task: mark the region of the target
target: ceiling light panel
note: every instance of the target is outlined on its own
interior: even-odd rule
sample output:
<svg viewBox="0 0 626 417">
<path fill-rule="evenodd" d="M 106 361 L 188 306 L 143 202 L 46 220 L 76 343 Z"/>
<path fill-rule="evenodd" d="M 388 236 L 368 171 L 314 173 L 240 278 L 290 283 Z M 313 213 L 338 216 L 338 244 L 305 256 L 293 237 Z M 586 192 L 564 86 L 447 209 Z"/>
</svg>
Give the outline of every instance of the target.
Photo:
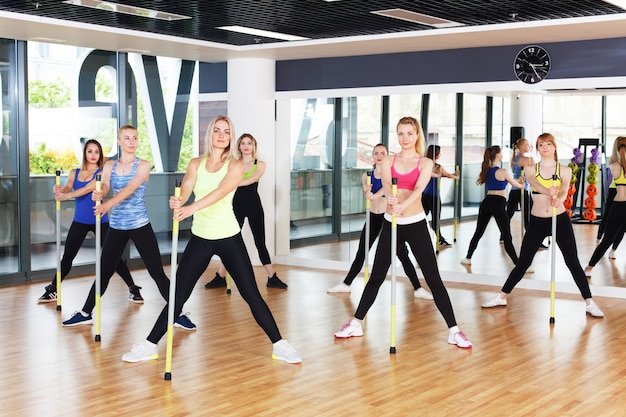
<svg viewBox="0 0 626 417">
<path fill-rule="evenodd" d="M 191 19 L 191 17 L 172 13 L 165 12 L 149 9 L 117 3 L 97 0 L 66 0 L 62 2 L 66 4 L 91 8 L 119 13 L 169 21 Z"/>
</svg>

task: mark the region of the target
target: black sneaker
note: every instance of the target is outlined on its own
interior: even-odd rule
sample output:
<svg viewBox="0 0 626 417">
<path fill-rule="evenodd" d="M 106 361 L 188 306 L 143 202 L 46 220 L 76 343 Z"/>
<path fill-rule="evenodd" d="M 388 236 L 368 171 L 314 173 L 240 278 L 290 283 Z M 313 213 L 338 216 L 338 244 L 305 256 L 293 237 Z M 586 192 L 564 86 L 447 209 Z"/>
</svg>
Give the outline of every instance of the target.
<svg viewBox="0 0 626 417">
<path fill-rule="evenodd" d="M 205 288 L 209 289 L 226 287 L 227 286 L 225 277 L 221 277 L 216 271 L 215 278 L 209 282 L 205 284 Z"/>
<path fill-rule="evenodd" d="M 140 289 L 143 288 L 136 285 L 133 285 L 129 287 L 129 301 L 133 302 L 134 303 L 144 303 L 144 300 L 140 293 Z"/>
<path fill-rule="evenodd" d="M 288 285 L 283 282 L 277 277 L 276 272 L 272 277 L 268 277 L 267 285 L 265 285 L 269 288 L 287 289 Z"/>
<path fill-rule="evenodd" d="M 52 285 L 49 285 L 45 287 L 45 292 L 42 296 L 38 298 L 38 303 L 40 303 L 55 302 L 57 298 L 56 287 Z"/>
</svg>

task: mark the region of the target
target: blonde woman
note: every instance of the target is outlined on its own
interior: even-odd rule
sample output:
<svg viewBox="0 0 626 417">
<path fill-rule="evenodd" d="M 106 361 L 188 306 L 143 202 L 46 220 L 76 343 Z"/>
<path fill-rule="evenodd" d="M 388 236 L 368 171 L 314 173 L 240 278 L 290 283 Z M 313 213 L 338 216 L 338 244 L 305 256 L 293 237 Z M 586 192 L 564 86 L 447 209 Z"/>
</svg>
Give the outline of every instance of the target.
<svg viewBox="0 0 626 417">
<path fill-rule="evenodd" d="M 367 312 L 374 302 L 395 254 L 391 254 L 391 223 L 392 215 L 396 215 L 397 225 L 397 246 L 401 247 L 407 243 L 420 266 L 438 309 L 444 318 L 449 329 L 448 343 L 463 348 L 471 348 L 472 344 L 458 328 L 448 293 L 441 279 L 427 224 L 426 217 L 422 203 L 422 193 L 430 179 L 433 168 L 433 161 L 423 156 L 424 150 L 424 134 L 418 121 L 412 117 L 404 117 L 397 123 L 397 136 L 401 151 L 396 155 L 385 157 L 381 169 L 384 193 L 388 202 L 370 279 L 366 285 L 354 317 L 344 324 L 340 330 L 333 335 L 337 338 L 359 337 L 363 335 L 362 322 Z M 392 195 L 392 178 L 397 178 L 397 195 Z"/>
</svg>

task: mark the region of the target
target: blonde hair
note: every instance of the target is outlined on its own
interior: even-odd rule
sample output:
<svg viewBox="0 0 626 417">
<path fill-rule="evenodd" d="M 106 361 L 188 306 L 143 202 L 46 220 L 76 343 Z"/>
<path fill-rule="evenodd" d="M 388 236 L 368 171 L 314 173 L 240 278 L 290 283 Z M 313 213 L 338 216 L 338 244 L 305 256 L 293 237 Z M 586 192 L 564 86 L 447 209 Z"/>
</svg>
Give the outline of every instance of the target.
<svg viewBox="0 0 626 417">
<path fill-rule="evenodd" d="M 425 140 L 423 131 L 421 125 L 418 120 L 413 117 L 408 116 L 406 117 L 402 117 L 397 124 L 397 129 L 401 125 L 412 125 L 417 133 L 417 140 L 415 144 L 415 148 L 416 152 L 420 155 L 424 155 L 424 148 Z"/>
<path fill-rule="evenodd" d="M 207 129 L 205 136 L 205 152 L 203 156 L 209 157 L 212 156 L 215 151 L 214 150 L 212 142 L 212 136 L 215 125 L 218 121 L 225 121 L 228 123 L 230 132 L 229 136 L 231 138 L 228 145 L 223 153 L 221 158 L 223 161 L 231 159 L 238 159 L 237 154 L 237 149 L 232 146 L 232 139 L 235 135 L 234 126 L 230 118 L 226 116 L 222 115 L 218 115 L 211 121 Z"/>
<path fill-rule="evenodd" d="M 513 152 L 511 157 L 511 161 L 515 161 L 517 155 L 521 145 L 522 145 L 526 143 L 527 145 L 528 141 L 526 138 L 520 138 L 516 140 L 513 146 Z"/>
<path fill-rule="evenodd" d="M 245 133 L 241 135 L 237 141 L 237 147 L 236 152 L 237 150 L 238 159 L 242 159 L 244 157 L 243 156 L 240 150 L 240 145 L 243 139 L 248 138 L 250 138 L 252 142 L 253 146 L 253 148 L 252 157 L 256 159 L 257 157 L 257 141 L 254 136 L 248 133 Z"/>
</svg>

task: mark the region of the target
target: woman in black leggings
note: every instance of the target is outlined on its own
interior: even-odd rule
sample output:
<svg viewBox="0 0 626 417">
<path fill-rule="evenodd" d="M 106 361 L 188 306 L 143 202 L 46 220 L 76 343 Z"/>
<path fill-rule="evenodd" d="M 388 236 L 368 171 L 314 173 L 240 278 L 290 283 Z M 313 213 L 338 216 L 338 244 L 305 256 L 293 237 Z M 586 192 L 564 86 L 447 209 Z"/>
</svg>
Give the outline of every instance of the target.
<svg viewBox="0 0 626 417">
<path fill-rule="evenodd" d="M 272 358 L 298 364 L 302 360 L 293 348 L 281 335 L 269 308 L 261 296 L 256 283 L 252 266 L 240 232 L 240 228 L 232 208 L 232 198 L 244 172 L 244 164 L 236 158 L 234 147 L 231 148 L 231 135 L 235 136 L 231 120 L 225 116 L 218 116 L 209 125 L 205 140 L 207 151 L 205 155 L 191 159 L 181 186 L 180 197 L 170 196 L 170 208 L 175 209 L 174 218 L 179 221 L 193 216 L 191 237 L 180 260 L 176 276 L 176 287 L 174 305 L 175 315 L 179 314 L 198 280 L 206 269 L 213 255 L 219 256 L 235 282 L 240 293 L 249 306 L 254 318 L 273 344 Z M 166 334 L 168 325 L 168 306 L 166 303 L 147 339 L 137 344 L 127 353 L 122 356 L 122 360 L 128 362 L 138 362 L 158 358 L 157 342 Z M 193 193 L 195 198 L 193 203 L 183 205 Z"/>
<path fill-rule="evenodd" d="M 92 192 L 95 188 L 95 176 L 101 173 L 104 162 L 104 157 L 100 143 L 94 139 L 90 139 L 83 146 L 83 161 L 80 169 L 71 169 L 65 186 L 55 185 L 53 190 L 56 201 L 64 201 L 75 198 L 75 209 L 73 221 L 68 231 L 65 243 L 63 256 L 60 263 L 61 281 L 69 274 L 74 260 L 86 237 L 89 232 L 95 233 L 95 226 L 96 220 L 93 210 L 95 204 L 92 200 Z M 136 286 L 124 260 L 120 259 L 117 264 L 115 270 L 121 277 L 129 288 L 129 300 L 135 303 L 143 303 L 143 298 L 140 293 L 141 287 Z M 38 303 L 55 302 L 57 297 L 56 275 L 50 284 L 46 286 L 44 294 L 38 299 Z M 104 215 L 101 220 L 101 241 L 105 237 L 109 227 L 108 215 Z"/>
<path fill-rule="evenodd" d="M 109 282 L 129 240 L 133 241 L 149 273 L 154 280 L 163 298 L 167 301 L 169 289 L 169 280 L 164 271 L 156 238 L 148 217 L 144 196 L 149 177 L 150 165 L 148 161 L 138 158 L 135 154 L 138 142 L 137 128 L 126 124 L 118 130 L 118 144 L 121 150 L 119 159 L 106 162 L 103 170 L 101 191 L 92 191 L 92 201 L 100 201 L 109 190 L 113 189 L 113 197 L 93 208 L 94 214 L 103 216 L 110 211 L 110 226 L 103 243 L 101 257 L 101 296 L 105 293 Z M 92 323 L 92 312 L 95 305 L 95 281 L 91 288 L 82 310 L 73 314 L 71 318 L 63 322 L 63 326 L 73 326 Z M 195 330 L 196 326 L 184 315 L 177 319 L 177 325 L 188 330 Z"/>
<path fill-rule="evenodd" d="M 362 178 L 363 189 L 365 196 L 370 202 L 370 229 L 369 244 L 368 248 L 371 248 L 373 244 L 378 237 L 382 228 L 384 212 L 386 208 L 386 201 L 382 184 L 381 173 L 381 168 L 382 162 L 388 153 L 386 144 L 379 143 L 373 148 L 374 168 L 371 173 L 369 186 L 367 181 L 368 173 L 363 173 Z M 328 289 L 327 293 L 348 293 L 352 291 L 350 286 L 363 267 L 365 260 L 366 253 L 365 234 L 365 225 L 360 233 L 359 245 L 354 259 L 350 269 L 342 282 Z M 432 295 L 420 285 L 415 268 L 410 258 L 406 245 L 400 245 L 397 250 L 399 259 L 407 276 L 413 285 L 414 289 L 414 297 L 423 299 L 432 300 Z"/>
<path fill-rule="evenodd" d="M 344 324 L 340 330 L 333 335 L 337 338 L 359 337 L 363 335 L 362 321 L 375 300 L 393 259 L 391 251 L 391 223 L 392 215 L 396 215 L 397 225 L 397 246 L 408 243 L 422 270 L 427 284 L 432 292 L 435 304 L 449 327 L 448 343 L 463 348 L 471 348 L 472 344 L 458 327 L 448 293 L 441 279 L 421 199 L 423 191 L 430 179 L 433 167 L 433 161 L 422 156 L 424 151 L 424 134 L 418 121 L 412 117 L 403 117 L 397 124 L 398 142 L 402 149 L 398 155 L 385 157 L 382 167 L 382 177 L 384 193 L 388 204 L 384 222 L 376 252 L 371 278 L 366 285 L 358 307 L 353 318 Z M 392 178 L 397 178 L 397 195 L 392 195 Z"/>
<path fill-rule="evenodd" d="M 461 264 L 470 265 L 472 256 L 477 247 L 479 241 L 483 235 L 491 218 L 495 218 L 501 236 L 504 241 L 505 250 L 515 265 L 518 259 L 512 241 L 509 219 L 506 210 L 506 189 L 507 183 L 519 188 L 523 189 L 524 185 L 513 179 L 509 171 L 499 167 L 502 160 L 501 148 L 498 146 L 490 146 L 485 151 L 480 174 L 476 182 L 480 185 L 485 184 L 487 191 L 487 195 L 480 205 L 476 229 L 472 238 L 465 258 L 461 260 Z"/>
<path fill-rule="evenodd" d="M 615 196 L 610 207 L 607 214 L 606 227 L 604 235 L 602 240 L 596 248 L 590 259 L 585 271 L 586 276 L 590 277 L 593 268 L 605 253 L 611 245 L 615 248 L 615 242 L 619 243 L 626 227 L 626 137 L 619 137 L 615 140 L 614 153 L 611 158 L 612 163 L 610 165 L 611 172 L 615 186 Z"/>
<path fill-rule="evenodd" d="M 264 212 L 258 190 L 259 181 L 265 172 L 266 166 L 265 162 L 257 159 L 257 141 L 251 134 L 245 133 L 237 141 L 238 158 L 244 163 L 244 171 L 243 178 L 236 190 L 233 200 L 233 209 L 238 222 L 241 229 L 246 218 L 247 218 L 261 262 L 265 269 L 268 276 L 266 286 L 270 288 L 287 289 L 288 285 L 279 279 L 274 271 L 269 253 L 265 241 L 265 227 Z M 222 263 L 213 280 L 205 284 L 205 288 L 217 288 L 226 286 L 225 276 L 227 271 Z"/>
<path fill-rule="evenodd" d="M 562 253 L 564 260 L 574 279 L 586 303 L 586 313 L 594 317 L 604 317 L 603 313 L 593 301 L 590 289 L 584 271 L 579 262 L 574 235 L 570 220 L 562 203 L 566 199 L 571 179 L 571 169 L 567 166 L 559 163 L 556 148 L 556 142 L 552 134 L 544 133 L 538 137 L 536 146 L 541 158 L 540 162 L 535 166 L 534 173 L 527 172 L 526 177 L 532 187 L 534 199 L 530 222 L 522 243 L 519 260 L 509 275 L 501 291 L 496 297 L 482 305 L 483 309 L 507 305 L 507 297 L 521 279 L 532 261 L 544 238 L 551 235 L 551 228 L 553 208 L 556 208 L 556 241 Z M 557 179 L 553 180 L 555 174 Z"/>
</svg>

